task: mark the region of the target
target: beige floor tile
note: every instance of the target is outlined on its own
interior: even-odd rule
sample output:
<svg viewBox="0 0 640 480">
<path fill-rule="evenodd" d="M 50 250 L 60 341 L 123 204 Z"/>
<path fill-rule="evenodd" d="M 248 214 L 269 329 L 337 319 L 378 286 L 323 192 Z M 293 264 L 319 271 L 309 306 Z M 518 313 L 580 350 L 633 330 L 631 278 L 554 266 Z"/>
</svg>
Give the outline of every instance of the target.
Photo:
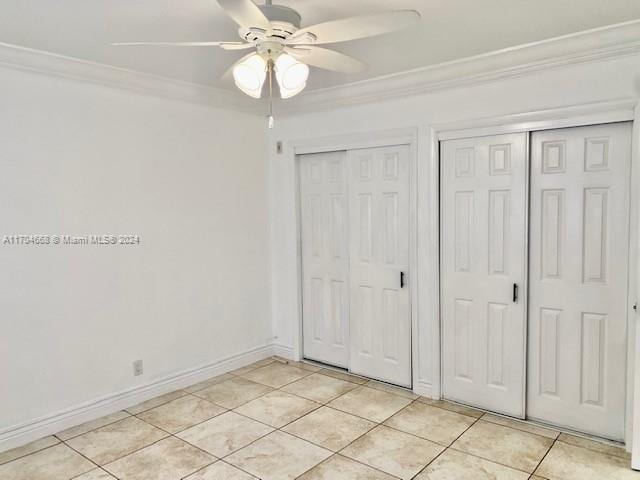
<svg viewBox="0 0 640 480">
<path fill-rule="evenodd" d="M 233 412 L 228 412 L 177 434 L 178 437 L 218 457 L 223 457 L 272 432 L 272 428 Z"/>
<path fill-rule="evenodd" d="M 365 387 L 359 387 L 330 402 L 328 405 L 332 407 L 370 420 L 378 423 L 382 422 L 409 404 L 411 400 L 392 394 L 378 390 Z"/>
<path fill-rule="evenodd" d="M 214 457 L 174 437 L 170 437 L 104 466 L 104 468 L 121 480 L 176 480 L 190 474 L 215 461 Z"/>
<path fill-rule="evenodd" d="M 36 452 L 60 443 L 56 437 L 52 436 L 48 436 L 29 443 L 25 445 L 0 453 L 0 465 Z"/>
<path fill-rule="evenodd" d="M 376 424 L 367 420 L 325 406 L 309 414 L 286 426 L 283 430 L 291 434 L 333 451 L 340 450 L 359 437 L 376 426 Z"/>
<path fill-rule="evenodd" d="M 312 364 L 301 361 L 297 361 L 289 360 L 279 357 L 274 357 L 276 361 L 292 366 L 313 372 L 317 372 L 323 369 L 322 368 Z"/>
<path fill-rule="evenodd" d="M 532 473 L 553 443 L 551 439 L 480 420 L 470 428 L 452 445 L 453 449 L 468 453 L 517 469 Z"/>
<path fill-rule="evenodd" d="M 351 382 L 360 385 L 365 384 L 370 380 L 365 378 L 350 374 L 349 373 L 331 369 L 321 369 L 318 373 L 342 380 Z"/>
<path fill-rule="evenodd" d="M 543 427 L 533 424 L 492 414 L 485 414 L 482 418 L 482 420 L 516 429 L 535 434 L 547 437 L 548 438 L 555 439 L 559 436 L 560 432 L 555 430 Z"/>
<path fill-rule="evenodd" d="M 320 374 L 314 374 L 289 384 L 282 388 L 283 391 L 289 392 L 320 403 L 326 403 L 346 393 L 351 390 L 357 388 L 357 384 L 334 378 Z"/>
<path fill-rule="evenodd" d="M 410 390 L 381 382 L 370 380 L 365 385 L 370 388 L 372 388 L 391 393 L 413 400 L 418 398 L 419 396 L 415 394 Z"/>
<path fill-rule="evenodd" d="M 237 376 L 242 375 L 256 369 L 273 363 L 277 359 L 270 357 L 265 359 L 255 362 L 244 367 L 239 368 L 232 371 L 230 373 Z"/>
<path fill-rule="evenodd" d="M 117 422 L 130 416 L 129 412 L 123 411 L 119 411 L 112 414 L 104 416 L 99 418 L 70 428 L 56 434 L 58 438 L 64 441 L 96 429 L 109 424 Z"/>
<path fill-rule="evenodd" d="M 476 418 L 482 417 L 485 413 L 484 411 L 468 407 L 444 400 L 434 400 L 429 398 L 423 397 L 419 397 L 418 401 L 429 405 L 448 410 Z"/>
<path fill-rule="evenodd" d="M 190 386 L 182 390 L 188 393 L 193 393 L 208 387 L 222 382 L 230 379 L 234 377 L 234 376 L 228 373 L 226 373 L 203 381 Z"/>
<path fill-rule="evenodd" d="M 560 442 L 556 442 L 535 473 L 540 476 L 553 480 L 640 480 L 640 472 L 630 470 L 630 460 L 601 453 Z"/>
<path fill-rule="evenodd" d="M 241 406 L 235 409 L 236 412 L 276 428 L 280 428 L 287 424 L 320 407 L 320 404 L 279 390 L 270 393 Z"/>
<path fill-rule="evenodd" d="M 332 452 L 280 431 L 276 431 L 271 434 L 229 456 L 224 460 L 241 469 L 254 475 L 262 480 L 293 480 L 330 456 Z"/>
<path fill-rule="evenodd" d="M 253 382 L 241 377 L 234 377 L 234 378 L 212 386 L 193 394 L 228 409 L 232 409 L 270 392 L 272 388 Z"/>
<path fill-rule="evenodd" d="M 275 362 L 247 373 L 243 375 L 243 378 L 265 385 L 275 388 L 279 388 L 312 374 L 312 372 L 284 364 L 276 361 Z"/>
<path fill-rule="evenodd" d="M 415 402 L 396 414 L 385 422 L 385 425 L 395 428 L 444 445 L 448 446 L 476 421 L 474 418 L 439 408 L 430 406 L 419 402 Z"/>
<path fill-rule="evenodd" d="M 379 426 L 357 440 L 340 452 L 343 455 L 403 479 L 409 480 L 419 472 L 445 448 L 432 442 L 383 426 Z"/>
<path fill-rule="evenodd" d="M 299 480 L 394 480 L 397 478 L 367 466 L 340 455 L 335 455 L 312 469 L 300 477 Z"/>
<path fill-rule="evenodd" d="M 141 413 L 145 411 L 159 406 L 186 395 L 187 393 L 181 389 L 177 391 L 171 392 L 151 399 L 126 409 L 126 411 L 134 415 Z"/>
<path fill-rule="evenodd" d="M 190 395 L 177 399 L 165 404 L 137 415 L 141 419 L 155 426 L 171 433 L 175 433 L 197 424 L 225 412 L 225 409 L 206 400 Z"/>
<path fill-rule="evenodd" d="M 105 471 L 99 468 L 97 468 L 77 477 L 73 478 L 73 480 L 116 480 L 114 477 Z"/>
<path fill-rule="evenodd" d="M 96 466 L 64 444 L 58 444 L 24 457 L 11 461 L 0 466 L 0 479 L 5 480 L 54 480 L 69 479 L 94 469 Z"/>
<path fill-rule="evenodd" d="M 73 438 L 67 441 L 70 446 L 99 465 L 103 465 L 114 461 L 137 450 L 145 447 L 167 436 L 167 433 L 135 417 L 130 417 Z"/>
<path fill-rule="evenodd" d="M 526 473 L 460 452 L 449 449 L 443 453 L 415 478 L 415 480 L 527 480 L 530 476 Z"/>
<path fill-rule="evenodd" d="M 256 478 L 222 461 L 219 461 L 214 464 L 203 469 L 185 478 L 185 480 L 257 480 Z"/>
<path fill-rule="evenodd" d="M 277 357 L 273 356 L 271 356 L 255 362 L 250 365 L 256 368 L 259 368 L 270 364 L 277 360 Z"/>
<path fill-rule="evenodd" d="M 229 375 L 236 376 L 240 376 L 258 368 L 260 368 L 252 365 L 247 365 L 249 366 L 242 367 L 231 371 Z"/>
<path fill-rule="evenodd" d="M 563 433 L 558 437 L 559 441 L 580 447 L 606 454 L 620 457 L 626 459 L 631 459 L 631 454 L 622 447 L 580 437 Z"/>
</svg>

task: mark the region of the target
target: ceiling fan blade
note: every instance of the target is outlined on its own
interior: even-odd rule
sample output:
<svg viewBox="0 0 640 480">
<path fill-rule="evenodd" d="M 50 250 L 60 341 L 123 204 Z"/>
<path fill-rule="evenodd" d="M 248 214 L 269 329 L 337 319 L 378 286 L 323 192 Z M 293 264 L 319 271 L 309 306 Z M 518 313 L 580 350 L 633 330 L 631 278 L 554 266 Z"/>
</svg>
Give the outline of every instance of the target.
<svg viewBox="0 0 640 480">
<path fill-rule="evenodd" d="M 287 44 L 310 43 L 306 34 L 311 33 L 317 38 L 314 44 L 336 43 L 374 36 L 390 32 L 404 28 L 418 21 L 421 17 L 417 11 L 411 10 L 400 10 L 384 13 L 353 17 L 323 23 L 307 27 L 299 30 L 288 40 Z"/>
<path fill-rule="evenodd" d="M 252 47 L 252 44 L 240 42 L 128 42 L 124 43 L 113 43 L 112 46 L 161 46 L 184 47 L 197 47 L 218 46 L 225 49 L 239 49 Z"/>
<path fill-rule="evenodd" d="M 233 43 L 223 43 L 220 47 L 225 50 L 243 50 L 256 47 L 253 44 L 249 43 L 241 43 L 237 44 Z"/>
<path fill-rule="evenodd" d="M 356 73 L 366 69 L 366 64 L 354 58 L 333 50 L 312 46 L 306 46 L 297 48 L 289 47 L 284 50 L 303 63 L 324 69 L 346 73 Z"/>
<path fill-rule="evenodd" d="M 226 14 L 239 25 L 246 28 L 257 27 L 266 31 L 271 28 L 270 22 L 258 7 L 257 5 L 250 0 L 218 0 L 219 5 L 224 9 Z"/>
</svg>

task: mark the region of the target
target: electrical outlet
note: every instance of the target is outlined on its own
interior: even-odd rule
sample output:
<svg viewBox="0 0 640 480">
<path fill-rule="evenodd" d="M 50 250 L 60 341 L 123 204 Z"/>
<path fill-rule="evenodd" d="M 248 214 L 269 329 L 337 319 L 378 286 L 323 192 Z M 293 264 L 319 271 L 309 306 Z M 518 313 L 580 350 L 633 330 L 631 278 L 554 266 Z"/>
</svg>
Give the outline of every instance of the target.
<svg viewBox="0 0 640 480">
<path fill-rule="evenodd" d="M 141 360 L 137 360 L 133 362 L 133 372 L 134 376 L 139 376 L 143 374 L 143 361 Z"/>
</svg>

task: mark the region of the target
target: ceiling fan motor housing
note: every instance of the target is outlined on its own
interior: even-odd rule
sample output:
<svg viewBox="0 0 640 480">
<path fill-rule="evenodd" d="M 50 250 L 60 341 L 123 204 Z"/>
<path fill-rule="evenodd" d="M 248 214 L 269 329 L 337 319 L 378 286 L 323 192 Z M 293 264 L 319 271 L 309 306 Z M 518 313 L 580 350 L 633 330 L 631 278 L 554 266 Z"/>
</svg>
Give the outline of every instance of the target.
<svg viewBox="0 0 640 480">
<path fill-rule="evenodd" d="M 276 58 L 284 48 L 284 43 L 286 39 L 290 37 L 300 28 L 301 16 L 297 11 L 285 6 L 267 4 L 257 6 L 271 23 L 271 28 L 268 32 L 263 29 L 258 27 L 240 28 L 239 31 L 241 38 L 256 45 L 258 53 L 266 57 Z"/>
</svg>

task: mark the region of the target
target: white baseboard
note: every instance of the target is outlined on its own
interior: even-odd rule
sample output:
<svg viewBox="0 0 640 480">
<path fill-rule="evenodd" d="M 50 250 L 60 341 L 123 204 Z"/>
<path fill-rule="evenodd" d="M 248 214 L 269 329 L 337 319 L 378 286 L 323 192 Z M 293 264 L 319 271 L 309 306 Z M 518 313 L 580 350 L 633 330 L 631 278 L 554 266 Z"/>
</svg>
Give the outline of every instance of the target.
<svg viewBox="0 0 640 480">
<path fill-rule="evenodd" d="M 59 412 L 47 415 L 0 430 L 0 452 L 24 445 L 30 442 L 75 426 L 130 407 L 144 401 L 175 390 L 183 388 L 274 355 L 290 358 L 293 349 L 278 345 L 263 345 L 219 360 L 215 362 L 167 376 L 158 380 L 99 398 Z"/>
<path fill-rule="evenodd" d="M 288 360 L 296 361 L 300 359 L 294 358 L 294 351 L 293 347 L 280 344 L 273 344 L 272 347 L 275 355 L 279 356 Z"/>
</svg>

